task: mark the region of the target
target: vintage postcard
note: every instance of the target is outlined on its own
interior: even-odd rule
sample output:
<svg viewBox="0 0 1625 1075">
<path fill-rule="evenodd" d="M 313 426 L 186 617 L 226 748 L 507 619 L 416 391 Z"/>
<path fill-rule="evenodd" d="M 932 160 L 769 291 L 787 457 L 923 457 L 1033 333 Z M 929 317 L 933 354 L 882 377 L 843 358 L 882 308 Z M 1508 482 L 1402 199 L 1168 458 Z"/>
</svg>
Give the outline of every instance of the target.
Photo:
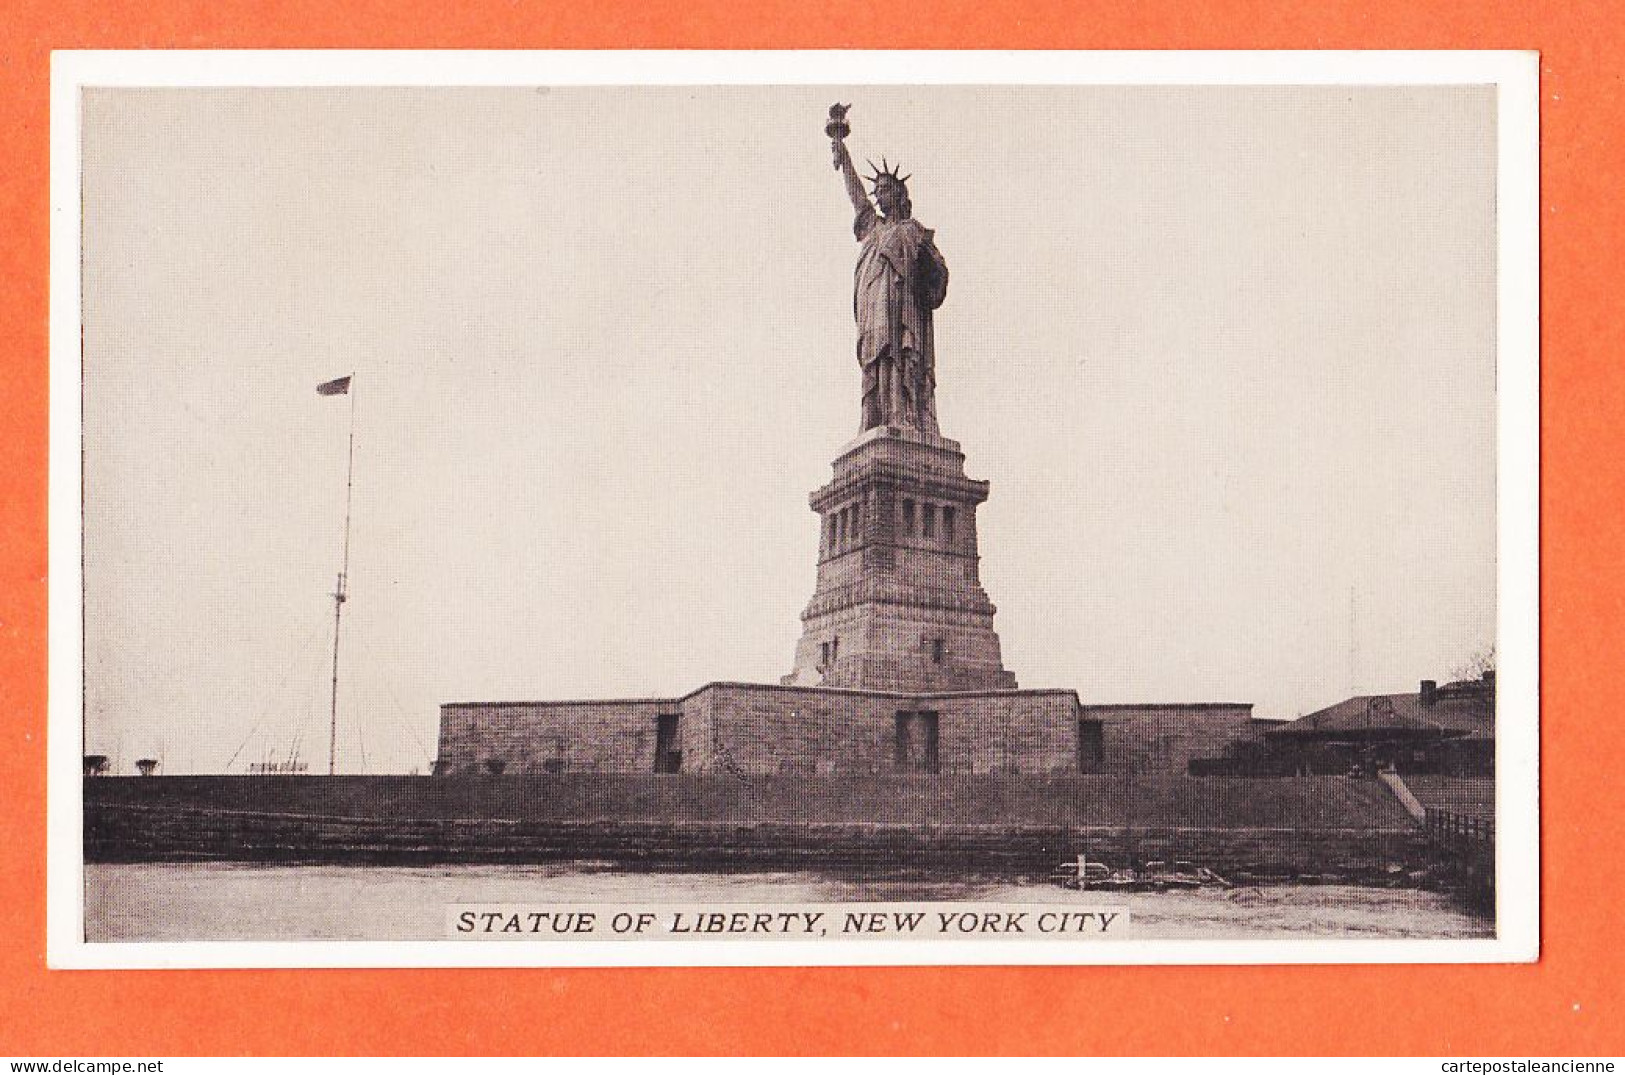
<svg viewBox="0 0 1625 1075">
<path fill-rule="evenodd" d="M 58 53 L 53 93 L 50 961 L 60 967 L 1518 961 L 1538 954 L 1536 59 L 1525 53 L 153 53 Z"/>
</svg>

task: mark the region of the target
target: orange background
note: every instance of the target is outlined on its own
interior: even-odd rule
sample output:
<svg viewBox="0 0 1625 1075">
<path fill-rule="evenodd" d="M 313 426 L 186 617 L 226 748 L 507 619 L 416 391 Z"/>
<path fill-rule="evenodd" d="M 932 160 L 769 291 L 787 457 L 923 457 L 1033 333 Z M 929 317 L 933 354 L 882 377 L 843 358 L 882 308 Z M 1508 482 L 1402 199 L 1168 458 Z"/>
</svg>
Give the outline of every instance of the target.
<svg viewBox="0 0 1625 1075">
<path fill-rule="evenodd" d="M 6 280 L 0 304 L 0 573 L 0 1054 L 41 1055 L 657 1052 L 953 1052 L 1625 1054 L 1620 851 L 1625 680 L 1615 669 L 1625 607 L 1619 402 L 1625 383 L 1625 322 L 1619 317 L 1625 129 L 1625 12 L 1593 2 L 1421 4 L 1396 0 L 1137 0 L 1133 3 L 990 0 L 934 4 L 704 0 L 639 4 L 294 0 L 274 5 L 237 0 L 29 1 L 9 4 L 0 52 L 0 241 Z M 1071 49 L 1532 48 L 1542 52 L 1543 952 L 1539 964 L 1499 967 L 1094 968 L 403 971 L 49 972 L 44 967 L 48 152 L 49 50 L 76 48 L 252 48 L 375 48 L 826 47 Z"/>
</svg>

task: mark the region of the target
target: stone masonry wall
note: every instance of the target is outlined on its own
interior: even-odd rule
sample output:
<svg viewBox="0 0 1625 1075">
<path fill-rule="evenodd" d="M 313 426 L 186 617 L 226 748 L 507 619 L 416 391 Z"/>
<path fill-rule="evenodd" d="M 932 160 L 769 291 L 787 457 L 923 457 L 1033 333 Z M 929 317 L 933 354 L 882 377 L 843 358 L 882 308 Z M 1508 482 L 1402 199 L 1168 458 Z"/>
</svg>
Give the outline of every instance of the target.
<svg viewBox="0 0 1625 1075">
<path fill-rule="evenodd" d="M 914 695 L 741 684 L 711 684 L 682 699 L 595 702 L 456 704 L 442 706 L 438 775 L 484 772 L 490 763 L 500 763 L 504 772 L 654 772 L 656 726 L 660 715 L 679 714 L 678 739 L 684 772 L 787 773 L 889 773 L 895 769 L 898 713 L 936 713 L 940 773 L 1059 773 L 1077 770 L 1077 697 L 1071 691 L 1004 691 L 969 694 Z"/>
<path fill-rule="evenodd" d="M 936 713 L 939 773 L 1068 773 L 1080 769 L 1079 720 L 1101 722 L 1103 756 L 1096 771 L 1125 774 L 1184 774 L 1191 758 L 1219 756 L 1228 741 L 1252 735 L 1250 705 L 1217 703 L 1080 706 L 1075 693 L 1066 690 L 1000 691 L 939 694 L 906 694 L 716 682 L 682 698 L 592 702 L 474 703 L 442 706 L 438 774 L 483 772 L 494 761 L 509 773 L 583 772 L 654 773 L 657 718 L 676 714 L 683 772 L 786 773 L 821 775 L 840 773 L 889 773 L 895 771 L 898 713 Z"/>
<path fill-rule="evenodd" d="M 1078 771 L 1078 705 L 1076 695 L 1069 691 L 1025 691 L 1012 694 L 988 694 L 945 697 L 934 703 L 940 717 L 942 771 L 946 773 L 1005 773 L 1048 774 Z"/>
<path fill-rule="evenodd" d="M 708 767 L 760 773 L 889 773 L 895 769 L 896 721 L 899 712 L 937 713 L 939 772 L 1065 772 L 1076 770 L 1077 700 L 1071 691 L 1029 691 L 942 695 L 900 695 L 814 689 L 721 684 L 702 689 L 695 698 L 705 705 L 700 723 L 711 742 L 697 745 L 696 756 L 726 754 L 727 761 L 715 761 Z"/>
<path fill-rule="evenodd" d="M 1101 722 L 1104 760 L 1101 771 L 1128 774 L 1185 774 L 1191 758 L 1221 756 L 1228 741 L 1255 737 L 1251 719 L 1251 705 L 1245 703 L 1131 704 L 1131 705 L 1082 705 L 1079 718 Z"/>
<path fill-rule="evenodd" d="M 278 861 L 366 863 L 519 862 L 608 859 L 643 865 L 785 868 L 914 864 L 977 870 L 1043 871 L 1082 852 L 1118 866 L 1184 857 L 1227 873 L 1364 875 L 1391 884 L 1396 864 L 1403 870 L 1428 865 L 1428 841 L 1381 783 L 1335 778 L 1260 780 L 1179 777 L 879 776 L 873 778 L 699 775 L 668 776 L 568 774 L 479 776 L 456 779 L 412 777 L 116 777 L 84 780 L 84 851 L 87 861 Z"/>
<path fill-rule="evenodd" d="M 680 711 L 676 700 L 631 700 L 602 702 L 542 702 L 453 704 L 442 706 L 436 775 L 482 772 L 488 762 L 500 762 L 507 773 L 583 772 L 653 772 L 657 716 Z"/>
</svg>

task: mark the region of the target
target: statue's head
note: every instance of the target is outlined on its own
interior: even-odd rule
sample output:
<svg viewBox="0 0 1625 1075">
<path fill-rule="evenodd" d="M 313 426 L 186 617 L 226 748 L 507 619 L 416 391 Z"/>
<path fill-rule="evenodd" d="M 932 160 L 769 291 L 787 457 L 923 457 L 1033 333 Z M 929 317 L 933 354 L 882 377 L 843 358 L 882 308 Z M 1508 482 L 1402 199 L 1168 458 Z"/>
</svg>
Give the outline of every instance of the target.
<svg viewBox="0 0 1625 1075">
<path fill-rule="evenodd" d="M 901 176 L 899 167 L 887 165 L 884 157 L 881 166 L 870 179 L 873 188 L 874 198 L 879 210 L 886 218 L 907 219 L 912 212 L 906 182 L 910 176 Z"/>
</svg>

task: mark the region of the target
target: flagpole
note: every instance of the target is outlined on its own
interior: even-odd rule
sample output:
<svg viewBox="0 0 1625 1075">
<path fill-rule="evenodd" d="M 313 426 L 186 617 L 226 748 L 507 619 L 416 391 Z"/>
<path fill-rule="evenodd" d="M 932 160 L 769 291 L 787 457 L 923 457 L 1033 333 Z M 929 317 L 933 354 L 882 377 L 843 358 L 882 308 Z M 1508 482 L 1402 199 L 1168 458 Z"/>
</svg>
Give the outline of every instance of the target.
<svg viewBox="0 0 1625 1075">
<path fill-rule="evenodd" d="M 339 650 L 342 607 L 347 598 L 347 582 L 353 478 L 355 412 L 353 374 L 345 388 L 350 404 L 345 516 L 342 564 L 333 596 L 335 617 L 332 669 L 332 683 L 330 721 L 329 776 L 336 775 L 336 764 L 337 693 L 338 687 Z"/>
</svg>

